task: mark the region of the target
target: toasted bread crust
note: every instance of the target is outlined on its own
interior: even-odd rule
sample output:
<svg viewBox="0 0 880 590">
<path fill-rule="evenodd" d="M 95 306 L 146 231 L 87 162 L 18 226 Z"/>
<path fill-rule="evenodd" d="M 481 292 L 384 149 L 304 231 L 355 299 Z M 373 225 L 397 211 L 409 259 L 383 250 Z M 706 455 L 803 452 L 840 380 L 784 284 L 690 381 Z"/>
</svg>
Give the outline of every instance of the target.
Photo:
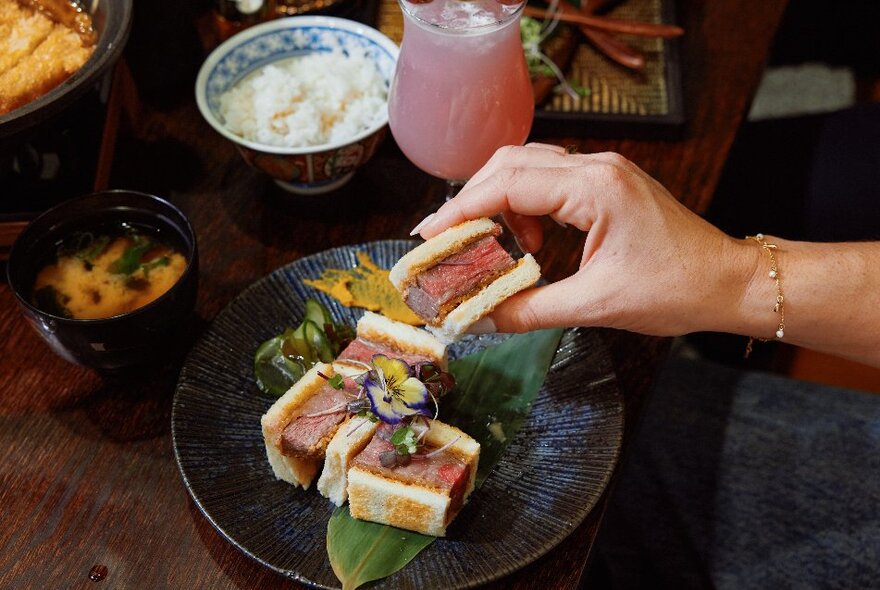
<svg viewBox="0 0 880 590">
<path fill-rule="evenodd" d="M 364 418 L 353 417 L 340 426 L 326 448 L 326 455 L 323 469 L 317 485 L 319 492 L 337 505 L 341 505 L 346 501 L 348 480 L 347 474 L 350 461 L 370 442 L 379 425 Z M 432 359 L 445 370 L 447 362 L 445 345 L 425 330 L 367 311 L 357 323 L 357 336 L 367 341 L 384 344 L 408 354 L 418 354 Z M 362 374 L 367 367 L 362 363 L 345 359 L 340 359 L 333 362 L 334 371 L 347 376 Z"/>
<path fill-rule="evenodd" d="M 438 493 L 432 490 L 391 480 L 353 466 L 349 472 L 348 481 L 349 508 L 353 518 L 385 524 L 434 536 L 444 536 L 446 527 L 446 513 L 451 500 L 447 495 Z"/>
<path fill-rule="evenodd" d="M 454 506 L 448 490 L 426 485 L 405 483 L 355 465 L 348 472 L 348 494 L 351 513 L 354 518 L 373 521 L 436 536 L 444 536 L 447 524 L 453 519 L 459 506 Z M 456 440 L 449 449 L 466 463 L 469 471 L 468 482 L 463 493 L 462 505 L 466 502 L 474 487 L 479 458 L 480 444 L 458 428 L 433 420 L 424 441 L 430 446 L 439 447 Z"/>
<path fill-rule="evenodd" d="M 332 501 L 335 505 L 340 506 L 347 500 L 348 474 L 350 461 L 365 448 L 377 431 L 379 424 L 365 417 L 352 417 L 339 427 L 326 449 L 326 455 L 323 469 L 317 483 L 317 488 L 320 493 Z"/>
<path fill-rule="evenodd" d="M 441 367 L 445 368 L 447 360 L 446 353 L 446 346 L 431 334 L 424 330 L 404 323 L 389 319 L 384 316 L 367 311 L 357 323 L 357 336 L 368 341 L 385 344 L 406 353 L 426 356 L 437 362 Z"/>
<path fill-rule="evenodd" d="M 540 278 L 540 267 L 530 254 L 526 254 L 512 268 L 486 279 L 474 290 L 443 305 L 437 318 L 429 321 L 426 327 L 441 343 L 448 344 L 459 339 L 473 323 L 489 313 L 504 300 L 516 293 L 535 284 Z M 439 261 L 460 250 L 469 244 L 486 236 L 500 234 L 500 226 L 488 218 L 481 218 L 463 223 L 448 229 L 410 251 L 400 259 L 390 272 L 390 280 L 403 296 L 420 273 L 435 265 Z"/>
<path fill-rule="evenodd" d="M 460 250 L 469 244 L 489 235 L 500 235 L 501 227 L 489 218 L 480 218 L 461 223 L 446 230 L 415 248 L 403 256 L 390 270 L 389 278 L 394 286 L 402 293 L 412 284 L 418 274 L 433 266 L 439 261 Z"/>
<path fill-rule="evenodd" d="M 320 461 L 312 459 L 286 456 L 281 451 L 281 437 L 283 431 L 298 408 L 321 389 L 325 380 L 318 373 L 322 373 L 329 377 L 335 373 L 331 364 L 319 363 L 313 367 L 283 395 L 277 400 L 261 418 L 261 426 L 268 459 L 276 477 L 297 486 L 309 487 L 320 465 Z"/>
<path fill-rule="evenodd" d="M 518 261 L 517 265 L 475 293 L 471 294 L 445 316 L 439 325 L 428 325 L 426 329 L 436 336 L 441 342 L 450 343 L 459 339 L 473 323 L 492 312 L 501 302 L 518 292 L 534 285 L 540 278 L 540 268 L 530 253 L 526 255 Z"/>
</svg>

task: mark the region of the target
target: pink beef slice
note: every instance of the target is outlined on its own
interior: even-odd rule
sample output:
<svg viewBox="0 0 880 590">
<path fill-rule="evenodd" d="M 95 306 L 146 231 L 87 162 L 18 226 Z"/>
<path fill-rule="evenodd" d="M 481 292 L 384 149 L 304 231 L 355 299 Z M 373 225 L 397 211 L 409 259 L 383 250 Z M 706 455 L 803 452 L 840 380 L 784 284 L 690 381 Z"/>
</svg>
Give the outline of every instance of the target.
<svg viewBox="0 0 880 590">
<path fill-rule="evenodd" d="M 501 246 L 495 237 L 490 235 L 474 242 L 462 250 L 445 258 L 432 267 L 418 275 L 414 284 L 405 292 L 404 299 L 411 309 L 421 317 L 429 321 L 438 318 L 441 309 L 445 304 L 469 293 L 478 287 L 488 278 L 499 274 L 515 266 L 515 261 Z"/>
<path fill-rule="evenodd" d="M 383 467 L 379 458 L 381 453 L 393 449 L 393 445 L 376 434 L 364 450 L 353 459 L 352 466 L 357 465 L 368 471 L 387 478 L 405 483 L 431 487 L 446 491 L 451 499 L 448 515 L 449 520 L 456 513 L 463 503 L 465 490 L 469 479 L 470 467 L 455 454 L 447 450 L 426 459 L 419 459 L 418 456 L 431 452 L 431 448 L 421 449 L 407 466 Z M 383 426 L 389 437 L 394 428 Z"/>
<path fill-rule="evenodd" d="M 350 343 L 342 352 L 338 358 L 341 360 L 346 359 L 369 363 L 375 354 L 381 354 L 391 358 L 396 358 L 404 360 L 407 364 L 412 365 L 436 362 L 431 358 L 424 355 L 406 353 L 384 344 L 369 341 L 358 338 Z"/>
<path fill-rule="evenodd" d="M 319 459 L 324 458 L 326 447 L 339 425 L 346 417 L 345 407 L 333 413 L 311 416 L 307 415 L 323 412 L 351 399 L 343 392 L 325 383 L 319 391 L 298 408 L 295 415 L 282 432 L 281 443 L 281 450 L 284 455 L 302 458 Z"/>
</svg>

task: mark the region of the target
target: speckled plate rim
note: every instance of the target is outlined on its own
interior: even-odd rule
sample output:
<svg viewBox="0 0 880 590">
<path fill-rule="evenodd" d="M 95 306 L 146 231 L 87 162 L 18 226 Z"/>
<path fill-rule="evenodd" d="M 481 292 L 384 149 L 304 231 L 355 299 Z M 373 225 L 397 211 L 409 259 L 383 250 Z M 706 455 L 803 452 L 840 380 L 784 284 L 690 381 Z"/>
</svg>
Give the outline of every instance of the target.
<svg viewBox="0 0 880 590">
<path fill-rule="evenodd" d="M 598 448 L 600 468 L 586 474 L 590 487 L 581 507 L 572 518 L 542 537 L 544 544 L 525 552 L 514 561 L 492 563 L 488 571 L 467 573 L 443 588 L 466 588 L 487 583 L 510 574 L 538 559 L 560 543 L 587 517 L 607 486 L 619 456 L 623 432 L 623 413 L 622 398 L 605 349 L 595 332 L 580 330 L 566 332 L 544 389 L 538 394 L 533 412 L 484 486 L 475 493 L 465 510 L 476 504 L 483 505 L 471 512 L 485 519 L 479 508 L 487 509 L 491 499 L 481 502 L 481 496 L 493 495 L 486 491 L 499 483 L 518 483 L 522 473 L 516 473 L 520 456 L 534 451 L 533 447 L 516 449 L 518 442 L 525 438 L 524 431 L 545 419 L 540 410 L 542 400 L 552 399 L 554 375 L 565 375 L 574 367 L 579 379 L 583 377 L 590 379 L 576 395 L 584 396 L 583 407 L 588 406 L 592 394 L 599 409 L 600 418 L 608 421 L 599 437 L 603 444 Z M 296 282 L 304 278 L 303 269 L 309 268 L 308 278 L 317 277 L 320 267 L 338 267 L 349 263 L 353 266 L 356 251 L 365 251 L 381 266 L 387 267 L 417 243 L 409 240 L 389 240 L 336 248 L 317 253 L 282 266 L 245 289 L 220 313 L 190 352 L 180 376 L 172 408 L 172 443 L 176 462 L 185 486 L 199 510 L 225 539 L 253 560 L 289 578 L 313 587 L 333 588 L 338 586 L 318 581 L 300 571 L 279 565 L 253 549 L 249 540 L 229 531 L 231 523 L 213 514 L 205 499 L 204 483 L 187 471 L 187 449 L 180 444 L 187 435 L 182 417 L 187 411 L 187 390 L 198 378 L 193 373 L 193 363 L 201 350 L 212 347 L 211 339 L 217 336 L 217 327 L 234 308 L 247 307 L 260 291 L 270 287 L 277 290 L 279 281 L 293 298 L 284 302 L 290 306 L 304 303 L 302 296 L 298 302 L 296 290 L 309 290 L 308 296 L 315 296 L 328 306 L 338 319 L 341 308 L 350 320 L 360 315 L 361 311 L 344 308 L 334 301 Z M 466 546 L 467 540 L 456 539 L 453 535 L 469 531 L 460 518 L 450 527 L 450 536 L 432 544 L 401 571 L 378 582 L 384 587 L 406 588 L 427 587 L 419 575 L 425 568 L 416 568 L 446 544 Z M 498 338 L 489 336 L 471 340 L 464 348 L 452 349 L 452 356 L 464 355 Z M 587 363 L 577 362 L 585 353 L 584 342 L 597 358 L 599 367 L 585 367 Z M 506 490 L 494 489 L 494 499 L 505 501 L 511 497 Z M 294 313 L 279 319 L 281 324 L 296 322 L 301 316 Z M 303 493 L 312 495 L 303 504 L 315 504 L 314 497 L 322 499 L 313 488 Z M 270 476 L 265 483 L 266 487 L 276 484 Z M 240 396 L 254 396 L 253 392 L 242 391 Z M 563 446 L 571 443 L 571 437 L 566 437 Z M 242 358 L 249 359 L 252 352 L 248 351 Z M 586 432 L 584 438 L 590 437 L 594 433 Z M 542 441 L 552 435 L 544 434 Z M 515 504 L 511 508 L 523 508 Z"/>
</svg>

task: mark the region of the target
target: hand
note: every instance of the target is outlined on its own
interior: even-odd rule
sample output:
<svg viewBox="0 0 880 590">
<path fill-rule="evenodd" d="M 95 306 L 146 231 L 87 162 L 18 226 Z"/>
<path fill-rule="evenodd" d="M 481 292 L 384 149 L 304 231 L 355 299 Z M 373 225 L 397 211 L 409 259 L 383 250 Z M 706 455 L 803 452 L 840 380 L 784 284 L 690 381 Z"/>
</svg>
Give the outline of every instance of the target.
<svg viewBox="0 0 880 590">
<path fill-rule="evenodd" d="M 760 254 L 757 248 L 747 249 L 741 241 L 730 238 L 679 203 L 660 184 L 622 156 L 613 153 L 569 154 L 559 146 L 532 144 L 522 147 L 502 147 L 453 199 L 445 204 L 418 229 L 426 240 L 449 227 L 470 219 L 501 214 L 524 250 L 532 253 L 542 248 L 543 232 L 538 217 L 543 215 L 587 233 L 579 270 L 564 280 L 517 294 L 497 307 L 490 317 L 499 332 L 521 332 L 540 328 L 568 326 L 606 326 L 655 335 L 676 335 L 723 326 L 717 321 L 719 309 L 730 309 L 732 316 L 741 306 Z"/>
</svg>

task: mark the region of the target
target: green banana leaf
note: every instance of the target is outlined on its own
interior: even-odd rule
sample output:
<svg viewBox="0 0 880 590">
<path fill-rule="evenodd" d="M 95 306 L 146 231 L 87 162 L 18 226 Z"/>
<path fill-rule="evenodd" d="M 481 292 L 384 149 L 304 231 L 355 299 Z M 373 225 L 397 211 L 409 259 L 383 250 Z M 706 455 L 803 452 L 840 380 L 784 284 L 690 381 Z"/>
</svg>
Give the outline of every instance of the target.
<svg viewBox="0 0 880 590">
<path fill-rule="evenodd" d="M 545 379 L 563 331 L 556 329 L 515 335 L 499 345 L 487 348 L 450 363 L 450 371 L 456 378 L 456 392 L 443 399 L 440 418 L 444 421 L 459 427 L 477 440 L 482 445 L 476 483 L 478 488 L 488 476 L 527 417 L 533 401 Z M 347 504 L 335 510 L 328 523 L 327 547 L 330 563 L 344 590 L 352 590 L 367 582 L 388 576 L 402 568 L 436 538 L 393 527 L 352 519 Z"/>
</svg>

